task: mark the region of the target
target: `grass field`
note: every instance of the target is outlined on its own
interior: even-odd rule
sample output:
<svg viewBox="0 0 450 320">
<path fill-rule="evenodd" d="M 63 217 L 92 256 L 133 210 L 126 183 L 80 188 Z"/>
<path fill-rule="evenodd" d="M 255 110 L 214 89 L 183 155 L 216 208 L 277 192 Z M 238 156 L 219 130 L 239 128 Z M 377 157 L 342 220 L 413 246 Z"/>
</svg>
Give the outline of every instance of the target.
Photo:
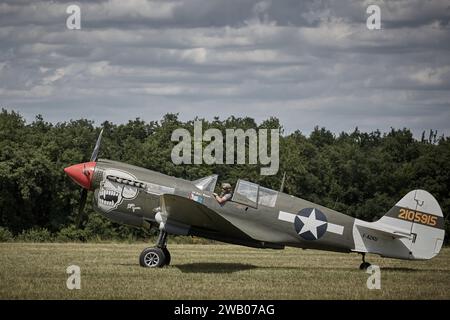
<svg viewBox="0 0 450 320">
<path fill-rule="evenodd" d="M 429 261 L 405 261 L 381 258 L 369 254 L 367 260 L 381 267 L 381 290 L 368 290 L 366 284 L 369 274 L 359 270 L 360 256 L 356 254 L 344 254 L 289 248 L 280 251 L 251 249 L 239 246 L 223 245 L 194 245 L 168 244 L 172 257 L 171 267 L 159 269 L 147 269 L 139 266 L 138 257 L 141 250 L 149 244 L 58 244 L 0 243 L 0 299 L 7 299 L 450 299 L 450 248 L 443 249 L 439 256 Z M 68 290 L 66 286 L 66 268 L 73 264 L 81 267 L 81 290 Z"/>
</svg>

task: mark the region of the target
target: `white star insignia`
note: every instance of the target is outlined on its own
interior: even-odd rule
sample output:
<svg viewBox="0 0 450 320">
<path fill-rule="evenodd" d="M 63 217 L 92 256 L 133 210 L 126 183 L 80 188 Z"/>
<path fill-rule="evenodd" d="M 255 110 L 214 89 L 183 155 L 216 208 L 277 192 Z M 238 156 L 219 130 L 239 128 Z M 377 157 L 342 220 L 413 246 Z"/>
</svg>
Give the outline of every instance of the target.
<svg viewBox="0 0 450 320">
<path fill-rule="evenodd" d="M 316 219 L 316 213 L 314 208 L 309 216 L 310 217 L 298 216 L 298 218 L 303 222 L 303 226 L 299 233 L 298 232 L 299 235 L 309 231 L 313 234 L 313 235 L 317 240 L 317 228 L 327 223 L 327 222 Z"/>
</svg>

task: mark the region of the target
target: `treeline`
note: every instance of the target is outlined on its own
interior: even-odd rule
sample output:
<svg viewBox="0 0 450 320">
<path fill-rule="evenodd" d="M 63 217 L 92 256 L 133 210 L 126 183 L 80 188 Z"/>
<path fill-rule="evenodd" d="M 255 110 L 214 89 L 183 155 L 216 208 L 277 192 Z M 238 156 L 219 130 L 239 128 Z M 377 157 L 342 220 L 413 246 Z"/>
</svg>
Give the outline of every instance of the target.
<svg viewBox="0 0 450 320">
<path fill-rule="evenodd" d="M 178 177 L 192 180 L 215 173 L 220 174 L 220 182 L 225 181 L 235 184 L 240 177 L 277 190 L 286 171 L 285 192 L 326 206 L 349 215 L 369 221 L 377 219 L 384 214 L 409 191 L 418 188 L 427 190 L 435 196 L 446 215 L 450 209 L 450 137 L 439 136 L 435 131 L 425 132 L 420 140 L 416 140 L 409 129 L 393 129 L 385 134 L 378 131 L 367 133 L 356 129 L 351 134 L 343 133 L 336 135 L 324 128 L 316 128 L 308 137 L 298 131 L 287 135 L 283 133 L 280 139 L 280 170 L 276 176 L 261 176 L 259 165 L 174 165 L 171 160 L 171 151 L 176 142 L 171 142 L 171 135 L 174 130 L 181 127 L 193 132 L 194 121 L 181 122 L 176 114 L 167 114 L 159 121 L 147 122 L 137 119 L 118 125 L 107 121 L 96 127 L 93 122 L 85 119 L 54 124 L 47 122 L 39 114 L 32 123 L 27 123 L 18 113 L 2 109 L 0 116 L 0 240 L 16 239 L 25 241 L 52 239 L 56 241 L 102 239 L 139 239 L 148 235 L 143 231 L 115 224 L 92 211 L 90 193 L 86 210 L 88 217 L 81 229 L 74 228 L 74 223 L 81 190 L 62 172 L 65 167 L 88 160 L 100 130 L 105 128 L 99 157 L 126 162 Z M 230 117 L 224 120 L 215 117 L 212 121 L 203 120 L 203 130 L 216 127 L 224 132 L 226 128 L 259 129 L 283 128 L 277 118 L 270 118 L 258 124 L 251 118 Z M 446 218 L 446 230 L 448 235 L 449 223 Z"/>
</svg>

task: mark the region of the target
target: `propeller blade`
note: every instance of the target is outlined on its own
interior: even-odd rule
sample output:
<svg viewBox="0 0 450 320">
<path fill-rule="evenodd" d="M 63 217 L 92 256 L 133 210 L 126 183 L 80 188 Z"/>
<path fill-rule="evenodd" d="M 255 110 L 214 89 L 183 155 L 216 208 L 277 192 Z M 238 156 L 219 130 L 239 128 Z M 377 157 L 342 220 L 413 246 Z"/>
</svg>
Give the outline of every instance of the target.
<svg viewBox="0 0 450 320">
<path fill-rule="evenodd" d="M 79 207 L 77 219 L 76 224 L 78 228 L 80 228 L 82 221 L 84 213 L 84 209 L 86 202 L 87 198 L 87 194 L 88 190 L 86 189 L 82 189 L 80 197 Z"/>
<path fill-rule="evenodd" d="M 95 161 L 97 161 L 99 150 L 101 142 L 102 135 L 103 131 L 103 129 L 102 129 L 98 137 L 97 141 L 90 159 L 90 162 Z"/>
</svg>

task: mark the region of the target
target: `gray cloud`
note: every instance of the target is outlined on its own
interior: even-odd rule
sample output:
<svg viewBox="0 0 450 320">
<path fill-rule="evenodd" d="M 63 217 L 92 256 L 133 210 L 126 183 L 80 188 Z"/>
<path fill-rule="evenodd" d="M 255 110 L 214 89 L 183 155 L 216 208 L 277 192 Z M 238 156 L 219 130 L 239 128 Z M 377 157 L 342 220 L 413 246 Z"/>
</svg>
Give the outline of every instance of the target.
<svg viewBox="0 0 450 320">
<path fill-rule="evenodd" d="M 419 136 L 422 130 L 435 129 L 450 135 L 450 8 L 444 1 L 335 1 L 198 0 L 182 1 L 77 1 L 81 8 L 82 30 L 66 30 L 66 8 L 72 1 L 3 1 L 0 5 L 0 104 L 5 108 L 19 110 L 29 121 L 38 113 L 55 122 L 84 117 L 94 119 L 99 123 L 105 120 L 120 122 L 137 117 L 149 120 L 158 119 L 167 112 L 179 112 L 181 118 L 206 117 L 250 116 L 262 120 L 272 115 L 279 117 L 288 132 L 297 129 L 308 132 L 316 125 L 324 126 L 336 132 L 353 130 L 357 126 L 363 130 L 368 130 L 410 127 Z M 366 7 L 374 2 L 381 6 L 382 30 L 369 31 L 366 27 Z"/>
</svg>

